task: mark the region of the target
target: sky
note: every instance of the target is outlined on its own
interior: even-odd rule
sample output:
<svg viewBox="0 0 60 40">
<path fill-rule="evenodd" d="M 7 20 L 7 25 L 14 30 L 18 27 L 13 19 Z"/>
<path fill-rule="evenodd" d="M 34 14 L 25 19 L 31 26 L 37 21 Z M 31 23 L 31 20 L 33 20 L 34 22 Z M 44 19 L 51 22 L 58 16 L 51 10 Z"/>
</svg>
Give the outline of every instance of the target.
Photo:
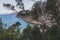
<svg viewBox="0 0 60 40">
<path fill-rule="evenodd" d="M 11 10 L 9 10 L 3 7 L 3 3 L 9 3 L 15 6 L 16 5 L 16 2 L 14 0 L 0 0 L 0 17 L 2 14 L 11 14 L 11 13 L 16 13 L 14 11 Z M 3 21 L 7 23 L 10 24 L 19 20 L 17 18 L 15 18 L 15 16 L 12 16 L 11 15 L 9 16 L 9 15 L 5 15 L 5 16 L 3 15 L 2 17 L 3 17 Z M 25 7 L 25 9 L 31 9 L 31 8 L 34 2 L 27 0 L 22 1 L 24 2 L 24 7 Z M 21 21 L 21 23 L 22 24 L 21 27 L 23 27 L 27 25 L 26 22 L 21 21 L 20 19 L 19 21 Z M 16 10 L 19 10 L 19 8 L 16 7 Z M 22 29 L 23 30 L 23 28 Z M 10 17 L 11 16 L 11 17 Z"/>
<path fill-rule="evenodd" d="M 15 12 L 16 11 L 9 10 L 3 7 L 3 3 L 9 3 L 15 6 L 16 6 L 16 4 L 15 0 L 0 0 L 0 15 L 3 14 L 10 14 Z M 24 0 L 23 3 L 24 1 L 24 5 L 25 9 L 31 9 L 32 6 L 34 2 L 32 2 L 33 0 L 32 1 L 30 0 Z M 18 11 L 19 11 L 19 8 L 16 7 L 15 9 Z M 34 0 L 36 1 L 37 1 L 39 0 Z M 43 1 L 45 0 L 41 0 Z"/>
<path fill-rule="evenodd" d="M 15 6 L 16 4 L 15 0 L 0 0 L 0 15 L 3 14 L 10 14 L 14 12 L 15 11 L 9 10 L 3 7 L 3 3 L 9 3 Z M 32 6 L 34 2 L 27 0 L 22 1 L 24 2 L 24 5 L 25 9 L 31 9 Z M 16 10 L 18 10 L 20 9 L 16 7 Z M 26 5 L 27 5 L 27 6 L 26 7 Z"/>
</svg>

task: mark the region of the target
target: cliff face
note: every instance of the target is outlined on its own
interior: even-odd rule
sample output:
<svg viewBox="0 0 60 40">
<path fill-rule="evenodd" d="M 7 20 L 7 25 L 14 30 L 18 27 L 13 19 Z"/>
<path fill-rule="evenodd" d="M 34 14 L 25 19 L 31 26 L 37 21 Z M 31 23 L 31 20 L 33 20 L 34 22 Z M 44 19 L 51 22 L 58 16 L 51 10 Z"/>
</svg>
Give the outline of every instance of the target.
<svg viewBox="0 0 60 40">
<path fill-rule="evenodd" d="M 58 0 L 56 1 L 56 0 L 53 0 L 53 1 L 51 0 L 51 2 L 49 3 L 49 1 L 47 2 L 47 4 L 44 4 L 44 3 L 40 4 L 40 2 L 39 3 L 38 2 L 36 4 L 34 4 L 34 6 L 33 6 L 31 11 L 27 11 L 26 9 L 25 11 L 21 11 L 18 13 L 18 15 L 17 15 L 19 18 L 22 18 L 25 21 L 30 23 L 33 23 L 33 24 L 42 24 L 45 23 L 47 26 L 50 26 L 57 23 L 55 23 L 56 21 L 55 19 L 57 19 L 57 16 L 59 15 L 58 13 L 60 12 L 58 12 L 59 9 L 57 8 L 60 7 L 59 5 L 60 5 L 60 0 Z M 52 7 L 50 8 L 50 6 Z M 55 2 L 57 2 L 55 3 Z M 46 11 L 46 10 L 48 10 Z M 55 17 L 53 18 L 53 17 Z M 39 5 L 38 4 L 39 4 Z M 45 8 L 46 7 L 46 8 Z"/>
<path fill-rule="evenodd" d="M 54 24 L 55 24 L 55 19 L 51 18 L 54 16 L 50 14 L 49 13 L 49 12 L 39 16 L 34 14 L 33 16 L 32 13 L 28 14 L 28 15 L 24 12 L 20 13 L 19 13 L 18 17 L 19 16 L 20 19 L 21 17 L 24 21 L 34 24 L 39 24 L 40 25 L 44 23 L 47 25 L 45 26 L 50 26 Z M 37 16 L 39 17 L 36 17 Z M 35 18 L 37 19 L 34 19 Z"/>
</svg>

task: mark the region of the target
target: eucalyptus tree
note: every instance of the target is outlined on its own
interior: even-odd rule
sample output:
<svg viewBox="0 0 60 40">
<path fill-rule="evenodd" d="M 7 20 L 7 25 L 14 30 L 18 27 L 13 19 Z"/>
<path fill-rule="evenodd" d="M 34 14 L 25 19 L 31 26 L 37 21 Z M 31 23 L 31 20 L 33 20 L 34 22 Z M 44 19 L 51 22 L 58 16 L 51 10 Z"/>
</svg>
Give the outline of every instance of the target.
<svg viewBox="0 0 60 40">
<path fill-rule="evenodd" d="M 24 7 L 23 0 L 15 0 L 16 4 L 15 6 L 9 3 L 3 3 L 3 6 L 8 9 L 11 10 L 15 11 L 17 13 L 19 12 L 14 8 L 17 7 L 24 10 Z"/>
</svg>

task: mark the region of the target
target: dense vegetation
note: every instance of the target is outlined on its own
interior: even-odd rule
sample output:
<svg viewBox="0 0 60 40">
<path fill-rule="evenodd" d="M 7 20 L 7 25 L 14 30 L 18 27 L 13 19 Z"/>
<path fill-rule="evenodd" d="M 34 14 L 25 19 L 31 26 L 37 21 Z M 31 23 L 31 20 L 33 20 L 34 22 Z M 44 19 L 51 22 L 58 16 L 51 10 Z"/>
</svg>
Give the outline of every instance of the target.
<svg viewBox="0 0 60 40">
<path fill-rule="evenodd" d="M 4 27 L 4 30 L 2 25 L 0 25 L 0 40 L 60 40 L 60 25 L 56 24 L 57 25 L 53 25 L 49 28 L 47 28 L 47 30 L 43 33 L 39 30 L 41 29 L 36 26 L 38 25 L 30 26 L 32 25 L 27 25 L 27 27 L 22 30 L 24 31 L 20 32 L 21 31 L 19 27 L 20 23 L 17 22 L 11 26 L 10 25 L 8 29 L 5 29 Z"/>
<path fill-rule="evenodd" d="M 4 2 L 3 6 L 11 10 L 13 10 L 17 12 L 17 17 L 20 18 L 21 18 L 28 23 L 27 27 L 23 29 L 23 30 L 20 34 L 21 29 L 20 31 L 19 25 L 22 25 L 18 22 L 17 22 L 11 26 L 10 25 L 8 29 L 3 29 L 3 25 L 1 19 L 0 20 L 0 25 L 1 23 L 0 28 L 0 40 L 60 40 L 60 5 L 59 0 L 48 0 L 43 2 L 39 1 L 33 1 L 35 2 L 34 5 L 33 5 L 31 10 L 25 10 L 24 5 L 23 1 L 22 3 L 23 0 L 15 0 L 17 4 L 17 5 L 21 10 L 22 8 L 22 10 L 18 12 L 15 10 L 15 6 L 12 5 L 8 3 L 6 5 Z M 35 26 L 32 26 L 33 24 Z M 32 25 L 30 25 L 31 23 Z M 27 5 L 26 4 L 26 6 L 27 6 Z"/>
</svg>

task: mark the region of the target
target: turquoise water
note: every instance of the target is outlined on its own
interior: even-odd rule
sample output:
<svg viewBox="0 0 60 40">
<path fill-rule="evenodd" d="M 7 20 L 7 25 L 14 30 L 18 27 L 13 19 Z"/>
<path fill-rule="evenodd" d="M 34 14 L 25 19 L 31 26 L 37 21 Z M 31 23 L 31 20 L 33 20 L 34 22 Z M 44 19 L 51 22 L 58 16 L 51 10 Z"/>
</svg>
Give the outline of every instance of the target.
<svg viewBox="0 0 60 40">
<path fill-rule="evenodd" d="M 16 17 L 16 14 L 3 14 L 5 15 L 0 15 L 1 18 L 2 16 L 2 20 L 5 25 L 7 22 L 7 27 L 5 28 L 7 28 L 17 22 L 20 22 L 22 24 L 20 25 L 21 31 L 27 26 L 27 23 L 22 20 L 21 19 Z"/>
</svg>

